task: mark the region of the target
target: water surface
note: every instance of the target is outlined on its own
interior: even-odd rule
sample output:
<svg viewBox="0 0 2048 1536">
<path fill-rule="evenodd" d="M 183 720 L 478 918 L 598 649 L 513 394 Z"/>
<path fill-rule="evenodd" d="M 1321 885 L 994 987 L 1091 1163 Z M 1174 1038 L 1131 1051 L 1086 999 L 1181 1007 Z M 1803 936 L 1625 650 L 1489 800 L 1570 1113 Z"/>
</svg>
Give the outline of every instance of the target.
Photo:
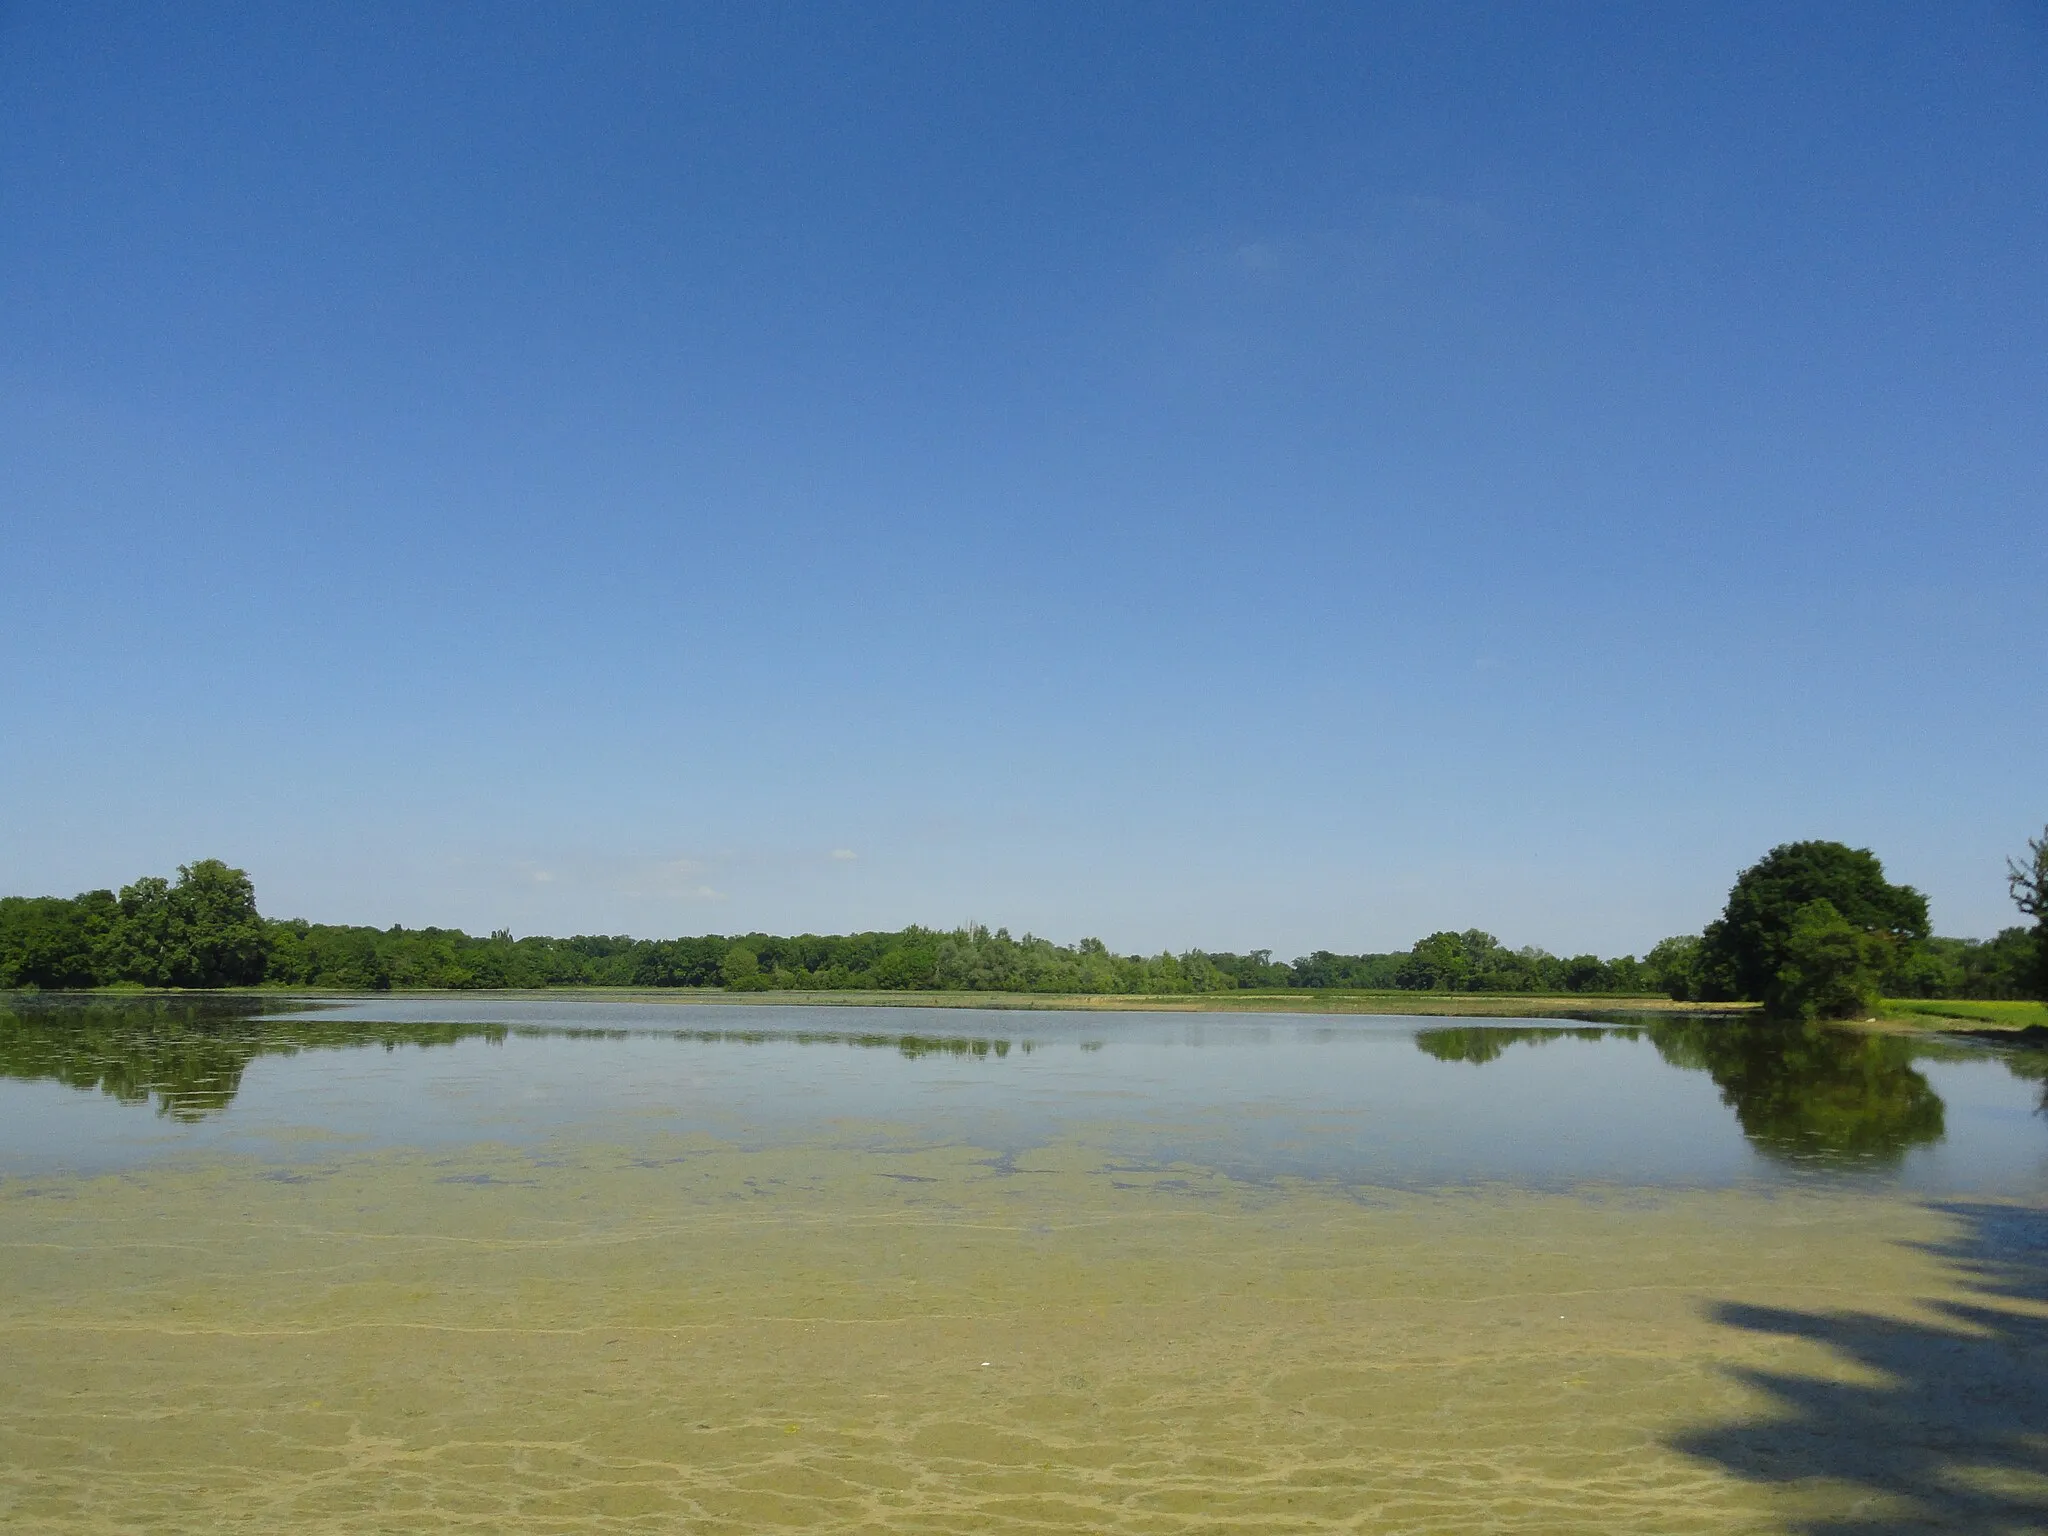
<svg viewBox="0 0 2048 1536">
<path fill-rule="evenodd" d="M 1703 1020 L 1527 1027 L 1416 1020 L 803 1008 L 483 999 L 375 1000 L 304 1011 L 261 1002 L 34 1004 L 0 1013 L 0 1522 L 48 1530 L 864 1530 L 1857 1531 L 2047 1529 L 2047 1128 L 2033 1059 L 1954 1045 Z"/>
<path fill-rule="evenodd" d="M 1401 1018 L 1081 1013 L 431 998 L 283 1009 L 252 999 L 50 1002 L 0 1016 L 0 1171 L 102 1170 L 189 1155 L 304 1156 L 332 1142 L 379 1147 L 703 1131 L 755 1146 L 818 1134 L 980 1144 L 1006 1153 L 1081 1133 L 1151 1156 L 1193 1158 L 1246 1178 L 1294 1175 L 1384 1183 L 1503 1180 L 1554 1188 L 1590 1180 L 1712 1185 L 1831 1173 L 1938 1191 L 2033 1193 L 2048 1176 L 2037 1057 L 1932 1041 L 1704 1018 L 1668 1018 L 1635 1025 L 1490 1025 Z"/>
</svg>

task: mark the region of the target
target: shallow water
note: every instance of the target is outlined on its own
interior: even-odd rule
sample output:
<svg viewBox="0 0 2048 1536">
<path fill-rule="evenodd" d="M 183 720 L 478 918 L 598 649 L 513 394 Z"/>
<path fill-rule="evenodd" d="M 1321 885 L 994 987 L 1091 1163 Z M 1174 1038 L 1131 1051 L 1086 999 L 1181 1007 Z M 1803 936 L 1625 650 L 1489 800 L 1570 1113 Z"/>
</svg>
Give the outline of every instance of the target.
<svg viewBox="0 0 2048 1536">
<path fill-rule="evenodd" d="M 1678 1019 L 1637 1028 L 1446 1027 L 1423 1021 L 480 1001 L 378 1001 L 275 1018 L 152 1003 L 0 1012 L 0 1523 L 45 1530 L 862 1530 L 1859 1531 L 2048 1529 L 2048 1130 L 2033 1062 L 1955 1046 Z"/>
</svg>

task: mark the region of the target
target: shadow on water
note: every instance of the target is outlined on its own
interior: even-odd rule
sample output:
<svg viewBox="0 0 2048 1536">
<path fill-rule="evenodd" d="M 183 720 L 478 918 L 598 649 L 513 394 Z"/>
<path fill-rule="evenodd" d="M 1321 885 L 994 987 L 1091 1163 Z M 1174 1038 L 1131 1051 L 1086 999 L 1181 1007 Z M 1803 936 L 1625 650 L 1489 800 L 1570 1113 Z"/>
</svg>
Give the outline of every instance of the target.
<svg viewBox="0 0 2048 1536">
<path fill-rule="evenodd" d="M 1996 1204 L 1948 1203 L 1934 1207 L 1955 1222 L 1953 1236 L 1926 1249 L 1948 1265 L 1967 1290 L 1964 1299 L 1928 1302 L 1935 1320 L 1920 1322 L 1851 1311 L 1803 1312 L 1723 1302 L 1710 1315 L 1728 1328 L 1825 1346 L 1860 1379 L 1741 1368 L 1732 1375 L 1770 1399 L 1774 1412 L 1677 1437 L 1676 1449 L 1761 1484 L 1826 1483 L 1854 1490 L 1850 1512 L 1796 1520 L 1787 1527 L 1803 1536 L 1894 1536 L 1930 1532 L 2048 1532 L 2048 1317 L 2035 1309 L 2048 1304 L 2048 1211 Z M 1943 1138 L 1945 1107 L 1914 1061 L 1965 1053 L 1964 1048 L 1846 1030 L 1748 1021 L 1673 1020 L 1641 1027 L 1666 1063 L 1710 1074 L 1752 1145 L 1773 1159 L 1812 1164 L 1882 1164 Z M 1453 1028 L 1422 1031 L 1417 1046 L 1438 1059 L 1485 1064 L 1511 1047 L 1604 1033 L 1550 1028 Z M 2006 1068 L 2019 1079 L 2048 1080 L 2048 1051 L 2001 1051 Z"/>
<path fill-rule="evenodd" d="M 1851 1512 L 1791 1524 L 1803 1536 L 1894 1536 L 1933 1531 L 1991 1533 L 2048 1531 L 2048 1317 L 2022 1306 L 2048 1303 L 2048 1212 L 2002 1205 L 1952 1203 L 1935 1207 L 1956 1222 L 1955 1236 L 1929 1248 L 1963 1279 L 1970 1297 L 1929 1303 L 1939 1321 L 1921 1323 L 1857 1312 L 1802 1312 L 1724 1303 L 1711 1314 L 1728 1327 L 1823 1345 L 1867 1379 L 1850 1381 L 1759 1369 L 1737 1369 L 1734 1377 L 1770 1397 L 1771 1416 L 1687 1433 L 1673 1442 L 1676 1449 L 1756 1482 L 1783 1485 L 1818 1479 L 1849 1486 L 1863 1494 Z"/>
</svg>

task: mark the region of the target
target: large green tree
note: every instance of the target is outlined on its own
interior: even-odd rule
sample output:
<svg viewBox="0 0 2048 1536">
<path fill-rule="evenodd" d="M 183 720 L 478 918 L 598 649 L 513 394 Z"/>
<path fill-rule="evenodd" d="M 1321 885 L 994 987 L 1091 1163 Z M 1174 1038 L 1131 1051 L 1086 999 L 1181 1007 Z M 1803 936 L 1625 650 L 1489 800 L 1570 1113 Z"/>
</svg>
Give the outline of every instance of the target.
<svg viewBox="0 0 2048 1536">
<path fill-rule="evenodd" d="M 1918 890 L 1886 881 L 1880 860 L 1870 851 L 1824 840 L 1782 844 L 1737 877 L 1722 918 L 1709 925 L 1704 937 L 1699 963 L 1706 993 L 1786 1005 L 1797 992 L 1800 1002 L 1789 1011 L 1806 1016 L 1841 1016 L 1858 1006 L 1847 1000 L 1858 987 L 1827 989 L 1830 1001 L 1818 1004 L 1811 989 L 1788 988 L 1780 973 L 1790 965 L 1829 965 L 1819 956 L 1831 943 L 1820 930 L 1832 931 L 1836 920 L 1849 931 L 1878 941 L 1875 946 L 1857 945 L 1853 969 L 1873 964 L 1880 972 L 1897 950 L 1925 939 L 1929 931 L 1926 899 Z M 1833 917 L 1816 911 L 1800 914 L 1818 901 L 1828 903 Z"/>
<path fill-rule="evenodd" d="M 2008 860 L 2009 889 L 2015 903 L 2023 913 L 2035 919 L 2033 975 L 2029 979 L 2035 995 L 2048 997 L 2048 828 L 2044 828 L 2042 837 L 2028 840 L 2026 860 Z"/>
<path fill-rule="evenodd" d="M 267 928 L 258 912 L 249 875 L 214 858 L 179 867 L 177 883 L 147 876 L 122 889 L 100 966 L 105 975 L 155 986 L 199 988 L 248 985 L 264 980 L 268 949 Z"/>
<path fill-rule="evenodd" d="M 1843 918 L 1830 901 L 1822 899 L 1805 904 L 1795 912 L 1785 938 L 1779 968 L 1764 993 L 1766 1012 L 1777 1018 L 1812 1020 L 1854 1017 L 1868 1013 L 1876 1004 L 1890 949 L 1884 937 L 1858 929 Z"/>
</svg>

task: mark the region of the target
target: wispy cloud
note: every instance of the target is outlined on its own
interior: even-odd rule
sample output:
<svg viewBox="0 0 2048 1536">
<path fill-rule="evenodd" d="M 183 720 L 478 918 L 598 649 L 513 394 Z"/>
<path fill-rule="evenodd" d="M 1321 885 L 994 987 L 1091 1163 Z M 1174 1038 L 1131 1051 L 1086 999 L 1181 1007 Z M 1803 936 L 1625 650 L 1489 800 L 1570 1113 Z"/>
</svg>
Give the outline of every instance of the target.
<svg viewBox="0 0 2048 1536">
<path fill-rule="evenodd" d="M 555 886 L 565 892 L 668 901 L 721 902 L 730 898 L 706 879 L 713 867 L 704 860 L 682 857 L 582 854 L 552 858 L 544 865 L 536 861 L 518 861 L 507 867 L 508 876 L 518 884 Z"/>
</svg>

